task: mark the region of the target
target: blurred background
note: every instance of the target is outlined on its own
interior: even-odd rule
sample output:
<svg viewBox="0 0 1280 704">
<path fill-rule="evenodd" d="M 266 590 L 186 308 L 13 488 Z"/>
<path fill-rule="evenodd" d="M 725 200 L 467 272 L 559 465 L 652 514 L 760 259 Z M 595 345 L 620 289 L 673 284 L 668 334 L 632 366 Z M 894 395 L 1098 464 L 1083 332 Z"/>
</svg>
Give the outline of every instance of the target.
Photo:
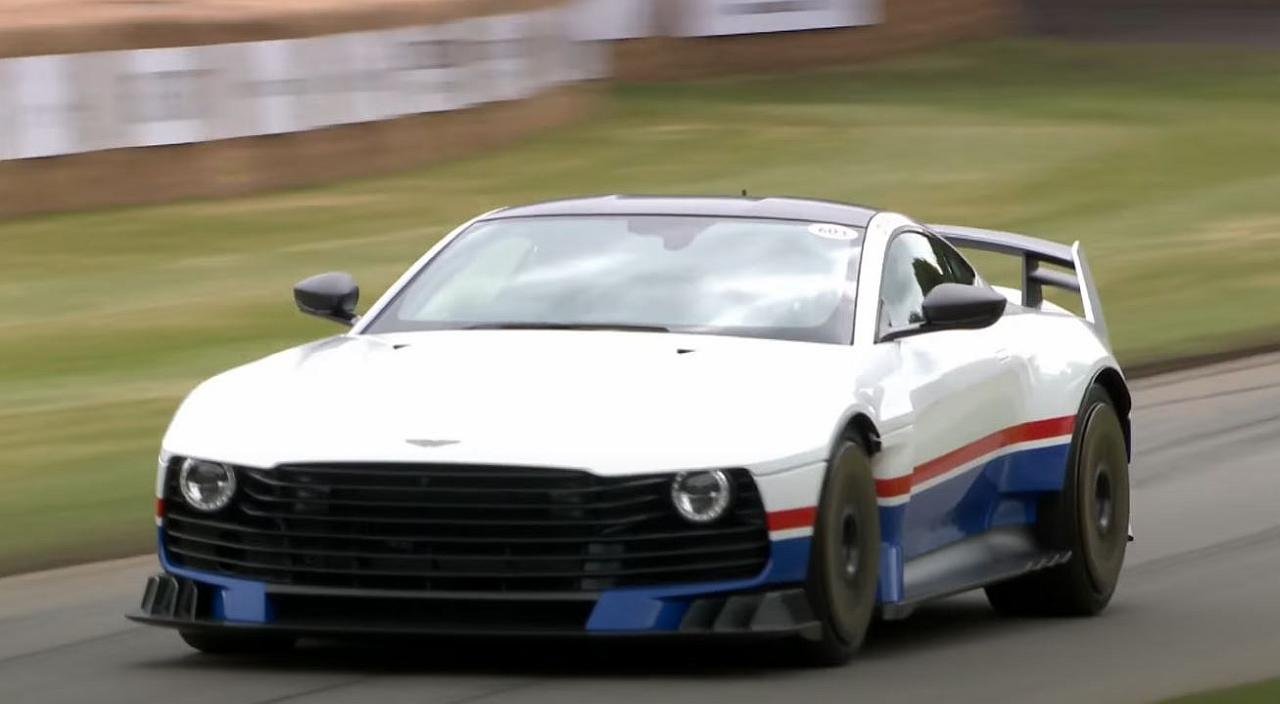
<svg viewBox="0 0 1280 704">
<path fill-rule="evenodd" d="M 180 399 L 202 378 L 276 350 L 337 331 L 293 312 L 291 283 L 316 272 L 346 268 L 359 277 L 369 301 L 446 231 L 472 215 L 500 206 L 562 196 L 615 192 L 789 195 L 845 200 L 902 211 L 920 220 L 1007 229 L 1086 246 L 1098 278 L 1119 357 L 1134 370 L 1280 343 L 1280 2 L 1260 0 L 156 0 L 0 0 L 0 293 L 0 482 L 0 574 L 147 551 L 152 542 L 152 474 L 159 440 Z"/>
</svg>

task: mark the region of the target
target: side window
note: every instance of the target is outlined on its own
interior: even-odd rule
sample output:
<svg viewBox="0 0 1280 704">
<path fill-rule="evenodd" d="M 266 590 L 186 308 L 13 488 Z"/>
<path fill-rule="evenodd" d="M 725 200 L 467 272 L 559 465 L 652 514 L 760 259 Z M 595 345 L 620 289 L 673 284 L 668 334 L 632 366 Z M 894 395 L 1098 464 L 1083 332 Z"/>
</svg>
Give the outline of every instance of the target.
<svg viewBox="0 0 1280 704">
<path fill-rule="evenodd" d="M 939 257 L 931 239 L 919 233 L 907 232 L 894 237 L 886 252 L 883 279 L 881 285 L 879 331 L 883 332 L 923 323 L 923 299 L 937 285 L 951 280 L 944 271 L 945 266 Z"/>
<path fill-rule="evenodd" d="M 976 272 L 962 256 L 949 244 L 937 238 L 930 238 L 937 256 L 945 267 L 946 279 L 949 282 L 967 285 L 975 285 L 978 279 Z"/>
</svg>

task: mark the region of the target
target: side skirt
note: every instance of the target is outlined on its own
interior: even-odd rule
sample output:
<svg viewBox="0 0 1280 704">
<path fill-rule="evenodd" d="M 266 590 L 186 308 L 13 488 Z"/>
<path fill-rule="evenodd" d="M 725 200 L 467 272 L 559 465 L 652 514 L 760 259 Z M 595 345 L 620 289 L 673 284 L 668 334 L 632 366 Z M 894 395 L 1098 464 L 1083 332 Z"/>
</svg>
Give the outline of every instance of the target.
<svg viewBox="0 0 1280 704">
<path fill-rule="evenodd" d="M 882 617 L 887 620 L 898 620 L 908 617 L 921 603 L 971 590 L 1061 564 L 1071 559 L 1071 551 L 1048 551 L 1039 546 L 1030 528 L 1025 526 L 998 528 L 960 541 L 913 559 L 904 566 L 904 600 L 882 604 Z"/>
</svg>

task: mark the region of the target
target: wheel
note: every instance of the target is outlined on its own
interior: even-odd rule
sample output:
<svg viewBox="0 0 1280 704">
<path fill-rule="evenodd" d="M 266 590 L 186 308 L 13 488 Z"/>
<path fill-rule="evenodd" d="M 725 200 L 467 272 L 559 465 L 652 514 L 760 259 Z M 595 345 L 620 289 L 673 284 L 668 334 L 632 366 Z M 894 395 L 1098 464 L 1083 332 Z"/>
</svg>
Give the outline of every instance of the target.
<svg viewBox="0 0 1280 704">
<path fill-rule="evenodd" d="M 1122 424 L 1109 393 L 1097 385 L 1090 389 L 1079 413 L 1063 491 L 1042 502 L 1037 528 L 1042 541 L 1050 548 L 1072 551 L 1068 563 L 986 588 L 986 594 L 995 611 L 1009 615 L 1087 616 L 1101 612 L 1109 603 L 1118 581 L 1127 546 L 1130 504 L 1127 448 Z"/>
<path fill-rule="evenodd" d="M 880 528 L 875 486 L 867 453 L 859 443 L 844 441 L 833 452 L 825 478 L 812 542 L 806 591 L 811 606 L 822 627 L 821 637 L 816 640 L 800 640 L 801 655 L 806 663 L 830 667 L 846 663 L 862 644 L 874 613 L 878 579 L 880 539 Z"/>
<path fill-rule="evenodd" d="M 255 633 L 229 633 L 209 631 L 184 631 L 179 631 L 179 635 L 186 644 L 202 653 L 214 655 L 258 654 L 288 651 L 295 645 L 295 639 L 285 636 Z"/>
</svg>

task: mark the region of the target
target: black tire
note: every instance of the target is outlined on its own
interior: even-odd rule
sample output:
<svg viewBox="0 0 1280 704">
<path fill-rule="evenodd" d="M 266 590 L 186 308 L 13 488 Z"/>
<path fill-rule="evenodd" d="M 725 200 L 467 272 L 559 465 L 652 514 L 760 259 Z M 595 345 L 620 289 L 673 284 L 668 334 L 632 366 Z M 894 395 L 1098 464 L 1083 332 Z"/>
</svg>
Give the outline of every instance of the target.
<svg viewBox="0 0 1280 704">
<path fill-rule="evenodd" d="M 833 666 L 847 663 L 863 642 L 875 611 L 879 564 L 880 534 L 879 516 L 874 482 L 867 453 L 858 443 L 843 440 L 836 448 L 829 462 L 814 529 L 806 591 L 811 606 L 822 627 L 820 639 L 800 641 L 800 656 L 810 665 Z"/>
<path fill-rule="evenodd" d="M 243 633 L 207 631 L 185 631 L 179 631 L 180 638 L 188 645 L 204 654 L 217 655 L 238 655 L 276 653 L 291 650 L 295 644 L 295 639 L 287 636 L 256 633 Z"/>
<path fill-rule="evenodd" d="M 1072 551 L 1068 563 L 986 588 L 986 593 L 991 606 L 1001 614 L 1017 616 L 1085 616 L 1097 614 L 1108 605 L 1118 582 L 1127 544 L 1130 509 L 1128 455 L 1123 426 L 1110 395 L 1096 384 L 1088 391 L 1079 413 L 1063 491 L 1041 503 L 1037 528 L 1041 541 L 1051 549 Z"/>
</svg>

